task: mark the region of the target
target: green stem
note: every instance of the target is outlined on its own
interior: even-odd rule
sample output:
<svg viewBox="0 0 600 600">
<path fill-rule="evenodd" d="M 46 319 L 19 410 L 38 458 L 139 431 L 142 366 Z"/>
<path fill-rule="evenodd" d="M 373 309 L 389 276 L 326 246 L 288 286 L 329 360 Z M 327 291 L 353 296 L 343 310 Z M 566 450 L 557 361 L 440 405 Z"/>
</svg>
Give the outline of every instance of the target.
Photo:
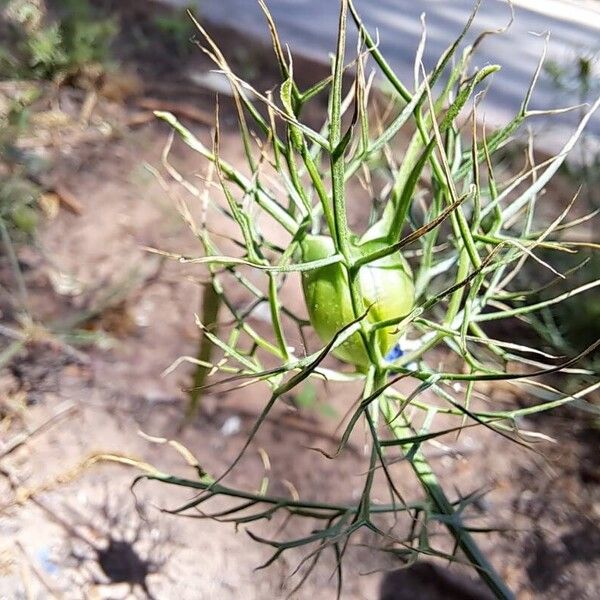
<svg viewBox="0 0 600 600">
<path fill-rule="evenodd" d="M 269 273 L 269 302 L 271 318 L 273 327 L 277 342 L 278 347 L 283 359 L 287 362 L 290 360 L 290 357 L 280 318 L 280 310 L 281 306 L 279 300 L 277 286 L 277 276 L 273 273 Z"/>
<path fill-rule="evenodd" d="M 334 70 L 331 97 L 331 115 L 329 133 L 330 163 L 332 182 L 332 191 L 335 227 L 334 239 L 336 243 L 336 250 L 342 253 L 348 265 L 350 257 L 349 235 L 346 216 L 345 195 L 345 180 L 344 151 L 337 151 L 341 141 L 341 115 L 343 72 L 346 38 L 346 25 L 348 5 L 348 0 L 342 0 L 339 21 L 337 48 L 334 63 Z"/>
<path fill-rule="evenodd" d="M 449 517 L 444 523 L 460 548 L 481 578 L 498 599 L 513 600 L 515 596 L 489 562 L 472 536 L 462 523 L 459 515 L 448 499 L 429 463 L 416 444 L 407 444 L 403 449 L 420 483 L 427 494 L 437 513 Z M 389 419 L 395 417 L 394 407 L 398 405 L 395 400 L 386 395 L 383 402 L 386 413 L 386 418 L 394 435 L 399 439 L 405 436 L 409 428 L 407 422 L 396 419 L 393 425 Z"/>
<path fill-rule="evenodd" d="M 410 462 L 415 474 L 439 513 L 451 517 L 451 520 L 446 521 L 446 526 L 458 545 L 486 584 L 497 598 L 509 600 L 515 598 L 515 596 L 489 562 L 470 533 L 464 527 L 458 514 L 454 509 L 440 485 L 428 462 L 421 452 L 417 451 Z"/>
<path fill-rule="evenodd" d="M 186 421 L 191 421 L 197 412 L 201 398 L 206 377 L 211 368 L 204 365 L 210 363 L 212 352 L 214 346 L 213 342 L 201 333 L 198 348 L 197 358 L 202 364 L 197 365 L 194 375 L 192 387 L 189 394 L 189 401 L 186 412 Z M 214 288 L 211 282 L 204 286 L 202 297 L 202 323 L 209 328 L 215 333 L 215 327 L 221 302 L 221 298 Z"/>
<path fill-rule="evenodd" d="M 358 270 L 351 267 L 354 260 L 351 250 L 351 234 L 347 223 L 345 189 L 345 152 L 339 148 L 343 146 L 341 131 L 342 103 L 342 90 L 348 5 L 348 0 L 342 0 L 340 10 L 337 45 L 334 63 L 333 76 L 330 101 L 330 125 L 329 129 L 330 165 L 332 184 L 333 212 L 335 231 L 333 237 L 337 252 L 341 253 L 344 259 L 343 268 L 347 270 L 354 318 L 358 318 L 365 308 L 363 299 L 359 286 Z M 359 333 L 372 362 L 377 365 L 379 357 L 373 355 L 372 347 L 368 342 L 368 329 L 363 319 L 360 324 Z"/>
</svg>

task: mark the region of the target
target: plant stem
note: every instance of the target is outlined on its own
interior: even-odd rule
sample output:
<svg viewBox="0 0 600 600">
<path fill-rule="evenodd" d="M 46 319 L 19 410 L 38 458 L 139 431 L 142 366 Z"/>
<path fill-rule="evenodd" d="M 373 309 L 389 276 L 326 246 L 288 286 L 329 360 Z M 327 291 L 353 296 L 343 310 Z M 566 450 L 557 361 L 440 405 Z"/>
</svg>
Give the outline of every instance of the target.
<svg viewBox="0 0 600 600">
<path fill-rule="evenodd" d="M 346 24 L 348 5 L 347 0 L 342 0 L 341 3 L 338 32 L 337 49 L 334 62 L 334 68 L 330 102 L 330 109 L 331 113 L 329 131 L 330 160 L 334 217 L 335 225 L 334 240 L 336 244 L 336 250 L 340 252 L 348 262 L 350 258 L 349 237 L 346 215 L 345 188 L 344 174 L 345 170 L 344 161 L 344 152 L 337 151 L 341 140 L 341 116 L 343 69 L 346 40 Z"/>
<path fill-rule="evenodd" d="M 451 518 L 443 522 L 444 523 L 460 548 L 481 578 L 498 599 L 513 600 L 515 596 L 489 562 L 472 536 L 462 523 L 459 514 L 454 508 L 441 487 L 438 480 L 426 458 L 420 450 L 418 444 L 407 444 L 403 450 L 417 477 L 432 503 L 437 513 Z M 404 437 L 409 429 L 407 420 L 396 419 L 394 423 L 389 422 L 395 417 L 394 407 L 397 407 L 397 401 L 392 397 L 384 395 L 382 407 L 391 430 L 398 439 Z"/>
<path fill-rule="evenodd" d="M 219 310 L 221 303 L 221 298 L 214 288 L 211 282 L 204 286 L 202 297 L 202 322 L 206 327 L 211 328 L 214 334 L 216 332 L 213 328 L 216 324 Z M 194 374 L 193 383 L 189 395 L 189 401 L 186 412 L 186 420 L 189 422 L 196 414 L 201 398 L 206 377 L 210 369 L 202 364 L 197 366 Z M 209 363 L 210 361 L 214 344 L 207 336 L 201 334 L 199 342 L 197 358 L 203 363 Z"/>
<path fill-rule="evenodd" d="M 471 534 L 467 531 L 461 522 L 459 516 L 446 496 L 429 464 L 421 452 L 417 451 L 411 461 L 411 465 L 421 484 L 432 501 L 437 511 L 441 514 L 449 516 L 452 520 L 446 522 L 447 527 L 461 549 L 480 576 L 497 598 L 512 600 L 515 596 L 489 562 L 481 551 Z"/>
</svg>

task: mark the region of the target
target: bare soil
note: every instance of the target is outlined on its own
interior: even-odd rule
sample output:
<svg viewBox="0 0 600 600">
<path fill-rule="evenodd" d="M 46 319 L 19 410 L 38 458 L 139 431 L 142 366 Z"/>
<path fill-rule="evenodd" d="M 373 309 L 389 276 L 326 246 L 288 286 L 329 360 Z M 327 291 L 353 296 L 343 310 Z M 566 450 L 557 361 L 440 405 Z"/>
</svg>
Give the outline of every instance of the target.
<svg viewBox="0 0 600 600">
<path fill-rule="evenodd" d="M 101 97 L 95 114 L 112 114 L 144 124 L 124 127 L 108 140 L 78 145 L 69 153 L 62 145 L 52 178 L 66 186 L 81 206 L 80 215 L 63 210 L 41 228 L 38 248 L 22 247 L 19 258 L 25 270 L 33 314 L 40 323 L 62 323 L 66 331 L 84 330 L 96 343 L 82 348 L 41 333 L 22 347 L 0 374 L 0 397 L 5 415 L 0 446 L 0 598 L 111 599 L 133 597 L 188 600 L 284 599 L 298 580 L 288 577 L 303 554 L 291 553 L 265 570 L 254 570 L 268 559 L 271 549 L 251 541 L 243 527 L 165 514 L 159 508 L 175 508 L 194 496 L 191 491 L 146 481 L 129 490 L 138 470 L 90 458 L 102 454 L 135 457 L 166 472 L 194 478 L 196 473 L 171 446 L 155 442 L 140 434 L 178 440 L 187 447 L 209 473 L 221 473 L 238 451 L 267 398 L 260 386 L 207 395 L 193 424 L 180 430 L 191 372 L 184 365 L 165 377 L 162 372 L 181 355 L 195 355 L 198 336 L 193 314 L 199 311 L 202 269 L 162 260 L 143 248 L 152 247 L 197 254 L 197 243 L 175 209 L 174 197 L 183 191 L 169 184 L 170 195 L 144 167 L 145 162 L 161 170 L 161 154 L 169 134 L 167 127 L 148 119 L 144 122 L 141 98 L 167 102 L 182 110 L 181 118 L 205 141 L 210 141 L 209 127 L 197 121 L 212 118 L 214 91 L 192 85 L 185 72 L 206 73 L 209 63 L 196 52 L 185 64 L 170 65 L 168 43 L 148 54 L 122 41 L 119 51 L 127 68 L 137 70 L 138 77 L 122 99 Z M 477 535 L 494 565 L 521 599 L 596 600 L 600 589 L 600 480 L 597 431 L 576 413 L 565 411 L 522 425 L 554 437 L 556 443 L 542 441 L 532 453 L 486 430 L 470 429 L 427 452 L 443 482 L 458 495 L 486 489 L 472 516 L 499 531 Z M 352 384 L 320 388 L 320 400 L 336 412 L 338 419 L 316 410 L 299 410 L 282 403 L 259 432 L 238 469 L 228 479 L 229 484 L 257 491 L 266 475 L 273 494 L 289 494 L 288 481 L 305 497 L 356 502 L 367 465 L 360 432 L 338 458 L 330 461 L 308 447 L 333 448 L 338 420 L 356 397 Z M 431 559 L 399 571 L 402 563 L 375 549 L 368 534 L 356 539 L 345 560 L 343 600 L 487 598 L 470 570 Z M 294 598 L 335 598 L 335 556 L 326 557 Z M 257 83 L 264 90 L 277 81 L 264 50 L 238 39 L 230 50 L 258 72 Z M 241 165 L 243 153 L 225 100 L 223 110 L 221 152 L 230 162 Z M 179 171 L 195 182 L 207 166 L 177 141 L 170 156 Z M 402 464 L 393 470 L 408 501 L 422 497 L 417 483 Z M 493 400 L 506 406 L 527 402 L 506 388 L 492 389 Z M 309 533 L 312 524 L 294 520 L 283 530 L 286 538 Z M 273 538 L 280 522 L 249 524 L 251 532 Z M 130 2 L 124 23 L 152 29 Z M 297 67 L 316 80 L 318 67 L 307 63 Z M 291 289 L 286 299 L 302 312 L 301 298 Z M 2 323 L 14 327 L 14 312 L 5 306 Z M 181 100 L 199 112 L 186 119 Z M 230 32 L 214 29 L 221 42 L 231 41 Z M 266 451 L 271 463 L 266 471 L 259 449 Z M 441 532 L 435 544 L 451 549 Z M 14 448 L 16 436 L 34 431 Z M 225 500 L 210 507 L 214 510 L 228 506 Z M 59 414 L 45 429 L 34 429 Z M 2 273 L 10 284 L 10 271 L 3 266 Z M 215 216 L 214 229 L 224 226 Z"/>
</svg>

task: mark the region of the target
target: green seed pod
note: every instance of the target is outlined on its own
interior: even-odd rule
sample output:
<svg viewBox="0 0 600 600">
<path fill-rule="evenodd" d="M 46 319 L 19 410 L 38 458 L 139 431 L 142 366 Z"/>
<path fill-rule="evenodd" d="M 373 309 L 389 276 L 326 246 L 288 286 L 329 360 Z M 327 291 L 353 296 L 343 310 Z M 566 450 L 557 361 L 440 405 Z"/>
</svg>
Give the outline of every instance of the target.
<svg viewBox="0 0 600 600">
<path fill-rule="evenodd" d="M 358 310 L 370 309 L 366 317 L 367 322 L 373 324 L 407 315 L 414 306 L 414 288 L 410 267 L 400 253 L 395 253 L 361 267 L 358 273 L 358 282 L 363 305 Z M 306 305 L 311 323 L 323 343 L 329 343 L 336 333 L 355 319 L 352 304 L 348 274 L 341 264 L 338 263 L 302 273 L 302 282 Z M 363 370 L 369 367 L 370 361 L 361 336 L 358 332 L 350 337 L 334 350 L 334 354 L 343 361 L 350 363 Z M 327 236 L 307 236 L 301 244 L 303 262 L 319 260 L 334 255 L 335 251 L 333 240 Z M 376 337 L 379 349 L 384 357 L 392 348 L 402 333 L 396 325 L 378 330 Z M 352 248 L 356 258 L 368 253 L 387 247 L 387 243 L 381 240 L 372 240 L 363 246 L 357 245 Z"/>
</svg>

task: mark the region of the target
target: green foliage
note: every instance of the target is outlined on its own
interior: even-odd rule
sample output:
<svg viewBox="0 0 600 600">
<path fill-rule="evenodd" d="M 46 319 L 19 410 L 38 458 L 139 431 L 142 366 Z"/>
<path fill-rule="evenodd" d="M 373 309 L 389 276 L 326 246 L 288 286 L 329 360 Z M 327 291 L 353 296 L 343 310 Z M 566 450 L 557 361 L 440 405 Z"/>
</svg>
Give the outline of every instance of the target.
<svg viewBox="0 0 600 600">
<path fill-rule="evenodd" d="M 33 75 L 44 77 L 50 77 L 56 72 L 61 70 L 67 66 L 68 62 L 68 58 L 63 43 L 62 33 L 58 24 L 53 24 L 39 31 L 34 31 L 25 41 L 28 58 L 28 66 L 31 70 Z"/>
<path fill-rule="evenodd" d="M 106 63 L 110 55 L 110 45 L 118 30 L 117 26 L 113 20 L 106 20 L 92 21 L 64 20 L 61 28 L 63 36 L 63 44 L 67 59 L 67 68 L 76 69 L 91 63 Z"/>
<path fill-rule="evenodd" d="M 38 213 L 36 209 L 37 202 L 40 192 L 40 188 L 26 178 L 17 175 L 9 177 L 0 178 L 0 218 L 9 224 L 11 229 L 15 229 L 23 234 L 30 235 L 34 233 L 39 221 Z"/>
<path fill-rule="evenodd" d="M 187 55 L 194 46 L 191 42 L 195 29 L 192 21 L 189 16 L 186 7 L 178 10 L 172 11 L 154 16 L 153 21 L 154 24 L 164 36 L 172 41 L 178 54 L 182 56 Z"/>
<path fill-rule="evenodd" d="M 534 323 L 535 329 L 550 348 L 557 349 L 567 356 L 582 352 L 600 338 L 600 294 L 592 293 L 565 298 L 564 302 L 543 310 Z M 536 300 L 543 302 L 549 300 L 552 295 L 558 293 L 568 293 L 570 288 L 588 285 L 600 279 L 600 254 L 596 251 L 584 249 L 575 255 L 568 254 L 561 257 L 554 263 L 561 273 L 569 273 L 568 278 L 564 281 L 554 285 L 549 289 L 543 289 L 535 294 Z M 592 381 L 600 371 L 600 348 L 596 350 L 586 357 L 584 364 L 592 371 L 591 377 L 573 376 L 572 386 L 580 379 Z"/>
<path fill-rule="evenodd" d="M 0 167 L 2 171 L 0 178 L 0 218 L 4 221 L 8 232 L 22 238 L 31 236 L 35 231 L 38 222 L 37 201 L 41 191 L 40 187 L 31 180 L 31 176 L 37 175 L 44 166 L 35 154 L 24 152 L 16 146 L 15 142 L 23 132 L 27 130 L 29 123 L 29 105 L 37 99 L 39 92 L 36 86 L 31 86 L 24 82 L 21 86 L 15 81 L 12 99 L 5 104 L 4 110 L 0 115 Z"/>
<path fill-rule="evenodd" d="M 105 63 L 109 57 L 110 46 L 118 30 L 117 24 L 111 19 L 99 18 L 86 0 L 66 0 L 55 20 L 51 20 L 42 8 L 25 3 L 27 11 L 14 9 L 12 20 L 7 23 L 5 36 L 8 41 L 0 54 L 0 74 L 7 78 L 33 78 L 50 79 L 72 73 L 91 63 Z M 13 0 L 18 9 L 19 0 Z"/>
</svg>

